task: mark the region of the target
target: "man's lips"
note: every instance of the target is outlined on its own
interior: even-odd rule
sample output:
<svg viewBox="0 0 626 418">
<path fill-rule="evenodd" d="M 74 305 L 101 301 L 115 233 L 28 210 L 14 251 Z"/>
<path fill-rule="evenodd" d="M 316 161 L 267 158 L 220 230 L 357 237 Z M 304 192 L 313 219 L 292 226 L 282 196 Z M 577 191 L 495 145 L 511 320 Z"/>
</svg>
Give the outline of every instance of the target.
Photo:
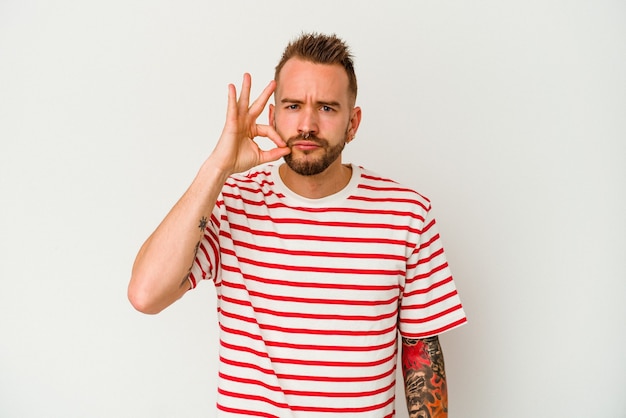
<svg viewBox="0 0 626 418">
<path fill-rule="evenodd" d="M 313 141 L 303 140 L 298 140 L 293 142 L 287 145 L 292 149 L 294 148 L 299 150 L 308 151 L 316 149 L 321 147 L 322 146 L 318 143 Z"/>
</svg>

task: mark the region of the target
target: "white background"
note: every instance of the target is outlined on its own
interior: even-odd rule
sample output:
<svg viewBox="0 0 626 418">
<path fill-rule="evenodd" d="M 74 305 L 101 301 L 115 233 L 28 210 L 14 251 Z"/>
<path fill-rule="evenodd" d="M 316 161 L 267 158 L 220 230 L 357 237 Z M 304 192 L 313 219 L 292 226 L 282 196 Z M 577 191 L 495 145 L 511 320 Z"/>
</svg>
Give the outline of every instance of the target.
<svg viewBox="0 0 626 418">
<path fill-rule="evenodd" d="M 431 198 L 470 324 L 441 337 L 448 367 L 451 418 L 626 417 L 626 5 L 620 1 L 315 1 L 178 1 L 170 0 L 56 1 L 0 0 L 0 417 L 210 417 L 214 416 L 217 337 L 213 285 L 206 283 L 157 317 L 135 313 L 126 299 L 126 288 L 135 252 L 188 185 L 222 130 L 229 81 L 239 85 L 243 71 L 251 72 L 256 94 L 271 78 L 285 43 L 303 31 L 336 32 L 351 44 L 356 57 L 363 121 L 356 141 L 348 146 L 345 158 L 410 185 Z M 398 392 L 398 417 L 407 417 L 401 387 Z"/>
</svg>

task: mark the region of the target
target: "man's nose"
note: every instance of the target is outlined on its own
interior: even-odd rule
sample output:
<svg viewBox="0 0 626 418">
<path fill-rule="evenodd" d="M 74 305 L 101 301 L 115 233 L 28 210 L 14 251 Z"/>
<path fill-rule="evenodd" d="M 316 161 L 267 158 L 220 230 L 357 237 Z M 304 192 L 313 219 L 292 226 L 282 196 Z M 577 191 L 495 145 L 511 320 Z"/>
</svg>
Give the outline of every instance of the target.
<svg viewBox="0 0 626 418">
<path fill-rule="evenodd" d="M 307 136 L 311 134 L 317 134 L 318 130 L 317 112 L 313 109 L 306 108 L 302 110 L 298 128 L 298 133 L 304 136 Z"/>
</svg>

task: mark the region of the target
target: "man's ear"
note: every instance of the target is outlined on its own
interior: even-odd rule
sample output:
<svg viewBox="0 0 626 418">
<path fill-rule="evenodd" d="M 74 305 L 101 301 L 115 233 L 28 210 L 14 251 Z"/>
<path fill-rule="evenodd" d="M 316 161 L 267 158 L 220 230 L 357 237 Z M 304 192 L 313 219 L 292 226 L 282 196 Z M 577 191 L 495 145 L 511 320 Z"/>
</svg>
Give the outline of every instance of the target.
<svg viewBox="0 0 626 418">
<path fill-rule="evenodd" d="M 362 113 L 361 108 L 359 107 L 355 107 L 352 111 L 351 119 L 350 120 L 348 132 L 349 136 L 349 141 L 351 141 L 356 135 L 359 126 L 361 121 Z"/>
<path fill-rule="evenodd" d="M 273 104 L 269 104 L 269 115 L 268 119 L 269 125 L 275 128 L 275 114 L 274 116 L 275 107 Z"/>
</svg>

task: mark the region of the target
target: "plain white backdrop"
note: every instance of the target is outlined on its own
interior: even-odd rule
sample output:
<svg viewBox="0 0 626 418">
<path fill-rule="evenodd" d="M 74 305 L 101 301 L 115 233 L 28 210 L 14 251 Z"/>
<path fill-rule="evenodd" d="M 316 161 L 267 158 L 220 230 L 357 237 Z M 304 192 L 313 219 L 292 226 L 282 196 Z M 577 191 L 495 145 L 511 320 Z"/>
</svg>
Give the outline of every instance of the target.
<svg viewBox="0 0 626 418">
<path fill-rule="evenodd" d="M 442 337 L 449 379 L 451 418 L 626 417 L 626 5 L 620 1 L 325 1 L 318 2 L 171 0 L 54 1 L 0 0 L 0 417 L 133 417 L 213 417 L 214 412 L 217 353 L 214 289 L 208 282 L 156 317 L 135 313 L 126 299 L 126 287 L 136 251 L 188 185 L 220 134 L 225 113 L 228 82 L 240 84 L 242 72 L 251 72 L 256 94 L 270 80 L 285 43 L 303 31 L 334 32 L 348 40 L 355 54 L 363 119 L 357 139 L 346 149 L 345 158 L 410 185 L 432 199 L 455 277 L 470 323 Z M 407 417 L 401 384 L 397 396 L 398 418 Z"/>
</svg>

